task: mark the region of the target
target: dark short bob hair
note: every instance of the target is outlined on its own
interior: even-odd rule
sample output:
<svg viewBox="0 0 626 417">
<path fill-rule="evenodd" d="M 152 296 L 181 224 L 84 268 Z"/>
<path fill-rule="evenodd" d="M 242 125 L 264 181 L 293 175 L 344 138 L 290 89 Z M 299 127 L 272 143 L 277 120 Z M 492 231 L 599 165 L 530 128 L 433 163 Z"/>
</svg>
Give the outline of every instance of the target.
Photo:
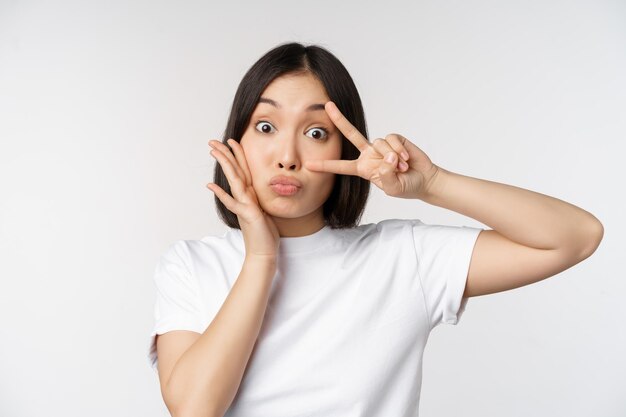
<svg viewBox="0 0 626 417">
<path fill-rule="evenodd" d="M 346 68 L 331 52 L 317 45 L 304 46 L 303 44 L 293 42 L 279 45 L 265 53 L 245 74 L 239 85 L 234 98 L 226 129 L 222 138 L 222 143 L 232 150 L 226 141 L 230 138 L 240 142 L 260 97 L 265 88 L 277 77 L 288 74 L 311 74 L 321 81 L 330 100 L 334 102 L 342 113 L 364 137 L 368 139 L 365 117 L 361 100 L 356 87 Z M 323 214 L 326 224 L 333 228 L 349 228 L 358 225 L 366 204 L 371 182 L 358 176 L 336 174 L 334 187 L 323 206 Z M 231 211 L 214 195 L 219 216 L 229 227 L 240 229 L 237 215 Z M 341 160 L 356 160 L 361 152 L 340 132 L 342 139 Z M 216 162 L 213 182 L 232 196 L 230 186 L 220 164 Z"/>
</svg>

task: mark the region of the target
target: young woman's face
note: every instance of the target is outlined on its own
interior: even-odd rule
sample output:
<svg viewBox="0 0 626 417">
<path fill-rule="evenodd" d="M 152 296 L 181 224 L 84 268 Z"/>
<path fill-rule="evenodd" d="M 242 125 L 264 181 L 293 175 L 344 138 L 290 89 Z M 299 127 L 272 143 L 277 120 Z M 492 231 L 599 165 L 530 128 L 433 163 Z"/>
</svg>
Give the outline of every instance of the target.
<svg viewBox="0 0 626 417">
<path fill-rule="evenodd" d="M 251 173 L 253 186 L 262 209 L 274 219 L 282 234 L 298 235 L 298 230 L 311 232 L 319 229 L 324 224 L 322 206 L 332 191 L 335 177 L 334 173 L 310 171 L 303 167 L 306 160 L 341 159 L 341 136 L 324 109 L 324 104 L 329 100 L 322 83 L 310 74 L 302 75 L 289 74 L 276 78 L 264 90 L 240 141 Z M 272 184 L 276 176 L 286 176 L 299 182 L 299 187 Z"/>
</svg>

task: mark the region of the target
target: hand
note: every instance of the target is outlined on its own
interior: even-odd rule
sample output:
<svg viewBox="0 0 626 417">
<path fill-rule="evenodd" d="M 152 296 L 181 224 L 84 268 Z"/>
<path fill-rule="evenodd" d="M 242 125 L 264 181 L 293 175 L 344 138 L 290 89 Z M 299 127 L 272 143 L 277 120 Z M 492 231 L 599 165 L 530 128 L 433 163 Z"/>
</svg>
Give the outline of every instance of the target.
<svg viewBox="0 0 626 417">
<path fill-rule="evenodd" d="M 239 223 L 244 239 L 246 256 L 251 255 L 273 260 L 277 258 L 280 237 L 279 232 L 271 217 L 261 209 L 255 192 L 252 185 L 252 179 L 243 149 L 239 143 L 232 139 L 227 139 L 230 148 L 218 141 L 214 140 L 209 141 L 209 145 L 214 149 L 209 152 L 220 164 L 226 176 L 232 192 L 232 197 L 220 187 L 212 182 L 206 185 L 230 211 L 237 215 Z M 232 149 L 235 155 L 229 150 Z"/>
<path fill-rule="evenodd" d="M 329 101 L 325 104 L 325 109 L 334 124 L 353 145 L 361 152 L 357 160 L 323 160 L 305 161 L 305 167 L 310 170 L 330 172 L 338 174 L 359 176 L 372 182 L 388 195 L 401 198 L 417 198 L 422 199 L 426 197 L 433 184 L 439 169 L 421 149 L 399 134 L 388 134 L 385 139 L 379 138 L 375 139 L 372 144 L 348 121 L 333 102 Z M 390 155 L 394 158 L 389 163 L 382 159 Z M 404 151 L 406 157 L 400 157 Z"/>
</svg>

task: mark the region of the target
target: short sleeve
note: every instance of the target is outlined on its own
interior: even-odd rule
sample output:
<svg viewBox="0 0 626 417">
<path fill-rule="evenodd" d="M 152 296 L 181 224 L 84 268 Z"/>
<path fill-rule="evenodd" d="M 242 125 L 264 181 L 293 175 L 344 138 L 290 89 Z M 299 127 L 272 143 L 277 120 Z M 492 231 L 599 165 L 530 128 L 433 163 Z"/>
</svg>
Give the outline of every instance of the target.
<svg viewBox="0 0 626 417">
<path fill-rule="evenodd" d="M 172 330 L 189 330 L 201 333 L 205 330 L 202 327 L 202 310 L 197 282 L 188 265 L 189 257 L 185 241 L 181 240 L 174 243 L 162 254 L 156 266 L 153 277 L 156 288 L 156 298 L 154 306 L 154 324 L 150 336 L 149 351 L 148 355 L 152 369 L 157 369 L 156 336 Z"/>
<path fill-rule="evenodd" d="M 413 237 L 418 264 L 417 268 L 429 317 L 431 330 L 442 323 L 456 325 L 464 312 L 468 299 L 463 297 L 474 246 L 479 234 L 484 229 L 465 226 L 433 225 L 426 224 L 418 220 L 412 220 Z"/>
</svg>

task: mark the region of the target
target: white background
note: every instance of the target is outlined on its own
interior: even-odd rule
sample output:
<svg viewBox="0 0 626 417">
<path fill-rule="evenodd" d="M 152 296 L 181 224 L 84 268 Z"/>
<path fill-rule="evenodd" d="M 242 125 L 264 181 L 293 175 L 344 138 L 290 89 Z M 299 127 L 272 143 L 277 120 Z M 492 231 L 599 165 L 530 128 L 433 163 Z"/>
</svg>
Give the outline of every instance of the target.
<svg viewBox="0 0 626 417">
<path fill-rule="evenodd" d="M 624 244 L 617 239 L 624 234 L 624 142 L 626 131 L 626 3 L 615 1 L 492 1 L 348 2 L 254 2 L 238 6 L 225 2 L 103 1 L 0 1 L 0 415 L 11 417 L 42 416 L 167 416 L 155 374 L 148 365 L 147 352 L 155 294 L 152 276 L 159 255 L 172 241 L 224 233 L 206 183 L 212 181 L 213 163 L 207 142 L 221 137 L 237 85 L 251 64 L 272 47 L 289 40 L 320 45 L 334 53 L 349 70 L 362 96 L 371 139 L 395 132 L 407 136 L 443 168 L 466 175 L 506 183 L 554 196 L 590 211 L 604 223 L 605 238 L 593 256 L 552 278 L 515 290 L 471 299 L 458 326 L 439 326 L 431 335 L 425 355 L 421 416 L 521 416 L 616 417 L 626 415 L 626 358 Z M 420 201 L 390 198 L 372 184 L 372 195 L 362 224 L 389 218 L 420 218 L 423 222 L 485 227 L 473 219 Z"/>
</svg>

